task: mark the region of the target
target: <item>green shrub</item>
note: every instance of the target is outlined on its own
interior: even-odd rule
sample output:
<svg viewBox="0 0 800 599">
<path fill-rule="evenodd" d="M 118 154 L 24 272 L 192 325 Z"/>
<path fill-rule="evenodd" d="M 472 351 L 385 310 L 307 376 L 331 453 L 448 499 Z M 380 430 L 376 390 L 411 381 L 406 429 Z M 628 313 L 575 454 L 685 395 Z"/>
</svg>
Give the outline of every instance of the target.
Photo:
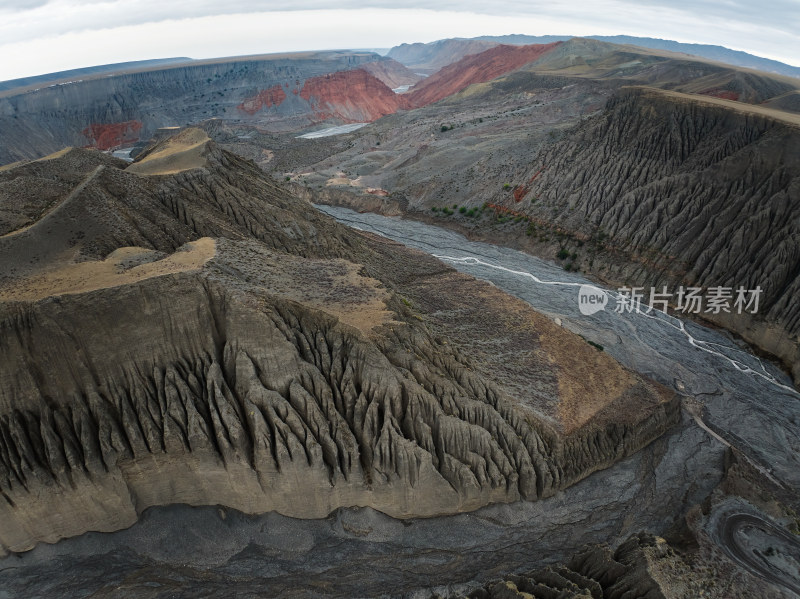
<svg viewBox="0 0 800 599">
<path fill-rule="evenodd" d="M 512 186 L 508 183 L 504 183 L 503 188 L 504 190 L 508 190 L 512 188 Z"/>
<path fill-rule="evenodd" d="M 564 264 L 564 270 L 568 271 L 568 272 L 573 270 L 573 265 L 571 262 Z"/>
<path fill-rule="evenodd" d="M 466 213 L 467 209 L 465 206 L 461 206 L 459 209 L 459 212 L 462 214 Z"/>
<path fill-rule="evenodd" d="M 569 253 L 565 248 L 564 250 L 563 248 L 558 251 L 557 256 L 558 260 L 563 260 L 569 257 Z"/>
</svg>

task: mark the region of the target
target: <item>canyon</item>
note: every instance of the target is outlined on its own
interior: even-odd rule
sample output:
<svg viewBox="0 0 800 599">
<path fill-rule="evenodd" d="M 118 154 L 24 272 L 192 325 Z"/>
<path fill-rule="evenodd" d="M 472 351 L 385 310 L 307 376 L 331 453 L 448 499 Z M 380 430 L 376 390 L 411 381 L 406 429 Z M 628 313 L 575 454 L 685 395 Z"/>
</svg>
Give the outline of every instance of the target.
<svg viewBox="0 0 800 599">
<path fill-rule="evenodd" d="M 587 271 L 610 285 L 676 290 L 680 287 L 762 289 L 758 314 L 705 313 L 701 316 L 740 335 L 755 346 L 780 359 L 797 380 L 800 375 L 800 332 L 797 327 L 798 270 L 800 263 L 797 207 L 800 121 L 796 113 L 778 109 L 778 99 L 792 97 L 793 80 L 645 52 L 639 53 L 591 40 L 574 40 L 554 46 L 533 62 L 488 82 L 476 83 L 424 108 L 390 116 L 353 134 L 346 144 L 332 145 L 312 161 L 283 165 L 282 169 L 311 187 L 323 185 L 326 202 L 409 215 L 466 230 L 477 237 L 522 248 L 542 256 L 570 256 L 568 267 Z M 491 50 L 462 59 L 440 71 L 442 75 L 485 56 L 491 66 Z M 364 193 L 366 188 L 387 190 L 387 200 L 377 203 Z M 739 99 L 729 100 L 714 90 L 725 88 Z M 435 75 L 415 87 L 423 92 Z M 446 218 L 454 206 L 465 210 Z"/>
<path fill-rule="evenodd" d="M 277 130 L 296 130 L 337 115 L 346 120 L 362 118 L 365 112 L 373 119 L 385 113 L 373 108 L 362 98 L 349 101 L 341 109 L 331 108 L 324 94 L 330 94 L 332 105 L 341 100 L 341 84 L 356 83 L 368 94 L 380 89 L 388 98 L 394 98 L 391 91 L 378 77 L 356 69 L 374 61 L 383 65 L 375 72 L 393 84 L 414 82 L 418 78 L 401 65 L 372 53 L 307 52 L 301 53 L 200 61 L 108 75 L 96 74 L 73 81 L 38 87 L 29 86 L 0 92 L 0 164 L 43 157 L 66 146 L 91 147 L 105 150 L 131 146 L 138 141 L 146 142 L 159 128 L 188 125 L 213 117 L 237 121 L 241 120 Z M 323 77 L 331 73 L 339 73 L 333 83 Z"/>
<path fill-rule="evenodd" d="M 384 57 L 369 51 L 311 52 L 101 68 L 0 91 L 0 585 L 0 596 L 128 597 L 205 596 L 298 596 L 694 598 L 791 598 L 800 500 L 797 385 L 800 375 L 800 171 L 799 80 L 672 52 L 583 38 L 526 40 L 509 38 L 402 45 Z M 758 311 L 685 314 L 625 309 L 623 287 L 646 290 L 735 288 L 761 289 Z M 588 288 L 608 303 L 590 315 L 580 309 L 580 294 Z"/>
</svg>

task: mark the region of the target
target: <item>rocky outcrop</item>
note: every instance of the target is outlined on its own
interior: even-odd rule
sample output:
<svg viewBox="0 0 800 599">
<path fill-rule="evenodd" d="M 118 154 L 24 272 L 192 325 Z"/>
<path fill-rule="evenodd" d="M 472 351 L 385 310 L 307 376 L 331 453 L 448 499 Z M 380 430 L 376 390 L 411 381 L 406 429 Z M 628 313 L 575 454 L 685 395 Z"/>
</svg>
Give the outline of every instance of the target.
<svg viewBox="0 0 800 599">
<path fill-rule="evenodd" d="M 10 168 L 0 168 L 0 197 L 7 199 L 0 203 L 0 238 L 6 234 L 23 228 L 39 220 L 100 166 L 124 167 L 124 162 L 99 152 L 73 148 L 68 148 L 45 158 Z"/>
<path fill-rule="evenodd" d="M 337 507 L 369 505 L 398 518 L 460 512 L 489 503 L 546 497 L 640 449 L 677 421 L 679 408 L 670 392 L 633 374 L 520 301 L 411 250 L 345 229 L 261 174 L 256 166 L 205 142 L 200 163 L 174 174 L 134 174 L 102 159 L 31 224 L 0 236 L 0 541 L 2 552 L 24 551 L 40 541 L 51 542 L 88 531 L 127 528 L 149 506 L 177 503 L 230 506 L 248 513 L 276 510 L 295 517 L 323 517 Z M 499 352 L 472 350 L 473 339 L 489 326 Z M 87 162 L 98 153 L 75 149 L 50 161 Z M 171 147 L 164 142 L 142 158 L 142 162 Z"/>
<path fill-rule="evenodd" d="M 518 46 L 501 45 L 474 55 L 467 56 L 443 68 L 414 87 L 408 95 L 409 106 L 420 107 L 432 103 L 455 93 L 473 84 L 485 82 L 510 72 L 538 59 L 557 47 L 560 42 L 549 44 Z"/>
<path fill-rule="evenodd" d="M 800 306 L 795 299 L 800 295 L 799 208 L 795 200 L 800 192 L 800 121 L 790 114 L 654 90 L 626 89 L 610 100 L 605 112 L 583 123 L 542 153 L 520 179 L 530 181 L 521 204 L 526 214 L 561 227 L 583 240 L 597 240 L 590 267 L 609 281 L 676 290 L 681 285 L 708 288 L 717 286 L 763 290 L 757 314 L 702 313 L 792 365 L 796 380 L 800 372 Z"/>
<path fill-rule="evenodd" d="M 655 578 L 648 568 L 651 561 L 678 559 L 663 539 L 658 539 L 648 534 L 640 534 L 625 541 L 613 552 L 605 547 L 591 547 L 576 555 L 565 565 L 551 566 L 535 571 L 509 577 L 468 593 L 469 599 L 526 599 L 530 597 L 560 599 L 620 599 L 631 597 L 646 599 L 663 599 L 671 595 L 671 588 L 662 589 L 662 583 Z"/>
</svg>

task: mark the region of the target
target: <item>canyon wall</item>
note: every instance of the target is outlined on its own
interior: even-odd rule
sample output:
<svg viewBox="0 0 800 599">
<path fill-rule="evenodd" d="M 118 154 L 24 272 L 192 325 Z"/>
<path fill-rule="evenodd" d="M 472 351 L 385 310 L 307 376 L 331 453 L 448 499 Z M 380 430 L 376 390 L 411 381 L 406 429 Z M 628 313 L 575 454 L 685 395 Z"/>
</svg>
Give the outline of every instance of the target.
<svg viewBox="0 0 800 599">
<path fill-rule="evenodd" d="M 553 224 L 587 242 L 595 253 L 587 267 L 612 282 L 677 289 L 680 284 L 707 288 L 717 286 L 763 290 L 757 315 L 703 312 L 703 316 L 729 328 L 792 365 L 796 380 L 800 374 L 800 303 L 800 172 L 800 120 L 795 115 L 718 100 L 712 102 L 687 95 L 641 88 L 627 88 L 611 99 L 604 112 L 585 121 L 541 153 L 523 176 L 516 197 L 506 197 L 504 204 L 541 222 Z"/>
<path fill-rule="evenodd" d="M 345 119 L 377 118 L 384 110 L 373 108 L 368 96 L 349 99 L 338 96 L 317 98 L 313 107 L 308 94 L 300 95 L 308 82 L 313 87 L 317 77 L 337 71 L 347 71 L 375 61 L 386 63 L 379 73 L 385 77 L 394 72 L 406 72 L 401 65 L 372 53 L 320 52 L 227 60 L 205 61 L 180 66 L 91 78 L 78 82 L 57 84 L 19 93 L 12 91 L 0 95 L 0 164 L 40 157 L 68 146 L 114 149 L 151 136 L 161 126 L 183 126 L 212 118 L 250 122 L 278 130 L 298 129 L 341 113 Z M 369 82 L 362 75 L 361 86 L 367 94 L 386 85 L 372 75 Z M 388 99 L 392 93 L 388 88 L 380 90 Z"/>
</svg>

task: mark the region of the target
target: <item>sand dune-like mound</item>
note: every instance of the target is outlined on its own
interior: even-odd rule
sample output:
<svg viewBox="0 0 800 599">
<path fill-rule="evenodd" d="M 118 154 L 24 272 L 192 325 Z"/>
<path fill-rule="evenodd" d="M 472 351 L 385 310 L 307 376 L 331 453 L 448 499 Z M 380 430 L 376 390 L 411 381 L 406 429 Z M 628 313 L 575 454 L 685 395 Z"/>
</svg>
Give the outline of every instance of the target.
<svg viewBox="0 0 800 599">
<path fill-rule="evenodd" d="M 128 167 L 129 172 L 144 175 L 167 175 L 205 166 L 207 163 L 203 155 L 206 142 L 211 141 L 204 131 L 196 128 L 189 128 L 172 137 L 168 138 L 138 159 Z"/>
</svg>

